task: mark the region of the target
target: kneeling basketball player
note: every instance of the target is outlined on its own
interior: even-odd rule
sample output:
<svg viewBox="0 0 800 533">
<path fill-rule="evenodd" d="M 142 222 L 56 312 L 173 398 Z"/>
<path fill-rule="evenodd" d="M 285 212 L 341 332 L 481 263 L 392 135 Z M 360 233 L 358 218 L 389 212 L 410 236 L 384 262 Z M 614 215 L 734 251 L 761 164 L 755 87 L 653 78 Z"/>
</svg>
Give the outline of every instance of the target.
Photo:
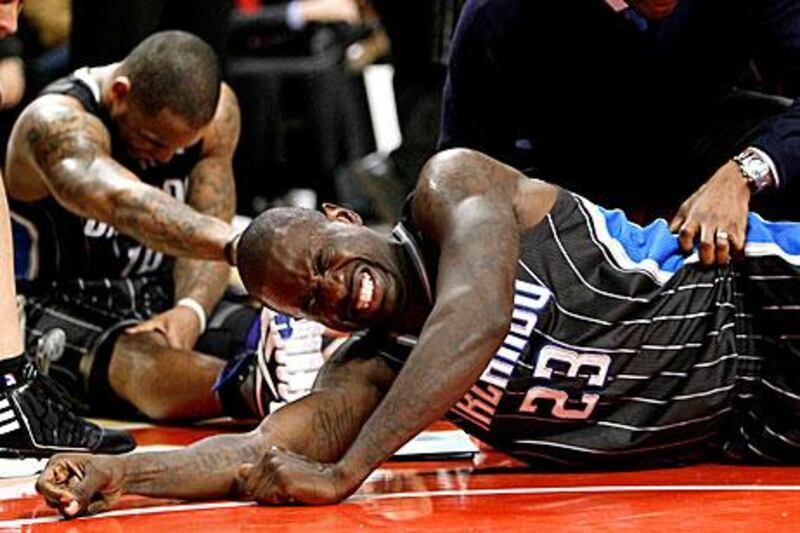
<svg viewBox="0 0 800 533">
<path fill-rule="evenodd" d="M 20 292 L 25 300 L 27 350 L 40 372 L 60 383 L 84 413 L 109 416 L 145 416 L 154 420 L 207 418 L 223 414 L 250 417 L 264 414 L 244 408 L 256 402 L 250 391 L 237 391 L 255 361 L 251 355 L 248 365 L 234 356 L 255 350 L 251 339 L 258 338 L 259 309 L 223 297 L 231 271 L 223 259 L 235 205 L 232 159 L 240 131 L 240 109 L 232 90 L 222 82 L 217 56 L 200 38 L 183 32 L 166 31 L 148 37 L 118 63 L 81 69 L 47 87 L 22 113 L 10 138 L 6 182 L 11 202 Z M 228 359 L 232 367 L 222 373 Z M 290 397 L 263 400 L 269 403 Z"/>
</svg>

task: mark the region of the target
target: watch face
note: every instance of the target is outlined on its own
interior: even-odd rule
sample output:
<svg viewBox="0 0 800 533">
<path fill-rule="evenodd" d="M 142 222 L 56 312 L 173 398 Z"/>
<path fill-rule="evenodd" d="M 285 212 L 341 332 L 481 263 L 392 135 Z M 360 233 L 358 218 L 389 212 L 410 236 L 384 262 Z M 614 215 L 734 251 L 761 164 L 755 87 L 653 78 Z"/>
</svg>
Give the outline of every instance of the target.
<svg viewBox="0 0 800 533">
<path fill-rule="evenodd" d="M 749 157 L 745 158 L 742 165 L 744 173 L 753 178 L 761 178 L 769 172 L 769 168 L 767 164 L 759 158 L 750 155 Z"/>
<path fill-rule="evenodd" d="M 740 168 L 742 174 L 746 180 L 752 192 L 756 193 L 770 186 L 772 182 L 770 178 L 771 174 L 771 168 L 768 162 L 763 159 L 759 154 L 751 151 L 746 151 L 735 158 Z"/>
</svg>

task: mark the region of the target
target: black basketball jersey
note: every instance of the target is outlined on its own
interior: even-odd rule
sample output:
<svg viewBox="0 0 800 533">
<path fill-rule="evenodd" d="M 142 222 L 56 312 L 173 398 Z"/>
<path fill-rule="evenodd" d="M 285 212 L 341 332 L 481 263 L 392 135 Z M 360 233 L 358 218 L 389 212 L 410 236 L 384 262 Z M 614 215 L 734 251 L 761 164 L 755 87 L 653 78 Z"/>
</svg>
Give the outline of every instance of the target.
<svg viewBox="0 0 800 533">
<path fill-rule="evenodd" d="M 696 254 L 685 257 L 663 219 L 643 228 L 629 222 L 621 211 L 607 211 L 579 196 L 561 190 L 553 209 L 541 223 L 522 236 L 516 281 L 512 324 L 503 342 L 477 382 L 450 411 L 448 417 L 463 429 L 497 448 L 530 463 L 560 467 L 630 467 L 696 459 L 717 453 L 735 414 L 737 404 L 750 396 L 746 386 L 753 378 L 759 356 L 738 349 L 740 338 L 746 337 L 735 270 L 728 266 L 710 269 L 699 267 Z M 432 301 L 435 295 L 436 253 L 406 214 L 392 234 L 403 245 Z M 398 370 L 412 351 L 416 338 L 373 330 L 363 337 L 363 348 L 376 352 Z M 764 241 L 751 244 L 776 248 L 774 227 L 751 214 L 749 238 Z M 780 245 L 800 251 L 800 224 L 783 230 Z"/>
<path fill-rule="evenodd" d="M 174 260 L 150 249 L 106 223 L 77 216 L 66 210 L 51 196 L 40 201 L 28 203 L 11 201 L 15 254 L 15 270 L 18 278 L 41 281 L 82 279 L 91 280 L 130 278 L 144 275 L 169 274 Z M 177 153 L 169 163 L 145 166 L 134 159 L 128 152 L 113 123 L 100 102 L 100 88 L 86 67 L 46 87 L 41 94 L 64 94 L 77 99 L 86 110 L 99 118 L 111 134 L 112 157 L 146 183 L 164 191 L 180 201 L 185 201 L 190 173 L 200 158 L 202 148 L 200 143 Z"/>
</svg>

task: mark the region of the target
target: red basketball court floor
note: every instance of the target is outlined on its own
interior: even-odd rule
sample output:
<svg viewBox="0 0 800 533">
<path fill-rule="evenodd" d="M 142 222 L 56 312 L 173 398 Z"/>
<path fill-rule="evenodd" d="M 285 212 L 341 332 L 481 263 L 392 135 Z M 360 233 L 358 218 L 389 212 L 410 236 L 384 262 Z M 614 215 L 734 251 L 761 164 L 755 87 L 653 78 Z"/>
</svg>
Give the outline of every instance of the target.
<svg viewBox="0 0 800 533">
<path fill-rule="evenodd" d="M 486 451 L 471 459 L 430 462 L 392 462 L 374 474 L 354 496 L 340 505 L 320 507 L 264 507 L 244 502 L 187 502 L 126 497 L 110 512 L 77 520 L 61 521 L 35 494 L 32 477 L 0 480 L 0 531 L 120 532 L 125 531 L 221 532 L 232 531 L 347 531 L 391 528 L 400 531 L 658 531 L 800 531 L 800 468 L 737 467 L 709 465 L 626 473 L 555 474 L 526 471 L 504 456 Z M 184 445 L 217 432 L 220 428 L 147 428 L 133 430 L 138 442 L 144 446 Z"/>
</svg>

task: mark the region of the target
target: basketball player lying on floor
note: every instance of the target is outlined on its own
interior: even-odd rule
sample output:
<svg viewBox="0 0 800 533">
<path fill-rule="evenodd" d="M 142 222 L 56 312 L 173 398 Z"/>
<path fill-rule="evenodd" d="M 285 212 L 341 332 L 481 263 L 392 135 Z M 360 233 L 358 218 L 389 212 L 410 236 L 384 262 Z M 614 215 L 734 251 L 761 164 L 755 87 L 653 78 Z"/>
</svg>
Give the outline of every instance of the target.
<svg viewBox="0 0 800 533">
<path fill-rule="evenodd" d="M 68 516 L 105 509 L 124 493 L 187 499 L 232 497 L 271 503 L 300 502 L 319 504 L 341 501 L 400 446 L 443 415 L 485 442 L 535 466 L 554 468 L 636 468 L 706 460 L 766 463 L 797 462 L 800 439 L 800 312 L 800 223 L 769 223 L 751 213 L 743 259 L 728 264 L 729 242 L 702 245 L 700 255 L 710 263 L 717 252 L 722 265 L 704 268 L 697 253 L 685 255 L 663 220 L 642 228 L 628 222 L 621 212 L 602 209 L 581 197 L 523 175 L 476 152 L 457 150 L 438 154 L 426 165 L 403 219 L 389 239 L 364 227 L 354 212 L 328 205 L 324 212 L 279 208 L 262 214 L 242 235 L 238 249 L 240 271 L 251 293 L 282 312 L 314 319 L 336 329 L 359 331 L 321 370 L 311 394 L 274 412 L 251 434 L 215 436 L 179 451 L 118 456 L 61 455 L 52 459 L 36 486 L 49 503 Z"/>
</svg>

